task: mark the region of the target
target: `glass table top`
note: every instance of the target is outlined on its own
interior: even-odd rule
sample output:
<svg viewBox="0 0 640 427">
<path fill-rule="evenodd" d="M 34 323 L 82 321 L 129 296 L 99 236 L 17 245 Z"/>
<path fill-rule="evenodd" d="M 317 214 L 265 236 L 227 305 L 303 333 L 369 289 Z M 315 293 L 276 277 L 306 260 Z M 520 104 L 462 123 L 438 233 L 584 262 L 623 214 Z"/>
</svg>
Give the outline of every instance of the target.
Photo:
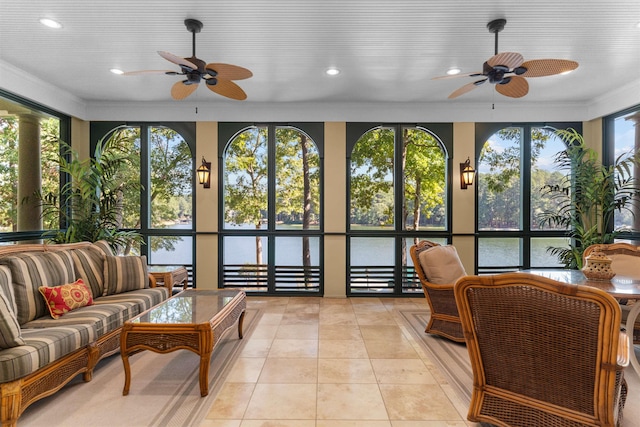
<svg viewBox="0 0 640 427">
<path fill-rule="evenodd" d="M 199 324 L 208 322 L 238 295 L 243 291 L 235 290 L 192 290 L 184 291 L 168 299 L 162 303 L 150 309 L 133 319 L 132 322 L 137 323 L 168 324 Z"/>
<path fill-rule="evenodd" d="M 543 276 L 560 282 L 581 285 L 585 285 L 595 287 L 603 290 L 615 297 L 620 298 L 636 298 L 640 297 L 640 278 L 635 278 L 616 275 L 611 280 L 588 280 L 580 270 L 556 269 L 543 269 L 541 270 L 524 270 L 523 272 Z"/>
</svg>

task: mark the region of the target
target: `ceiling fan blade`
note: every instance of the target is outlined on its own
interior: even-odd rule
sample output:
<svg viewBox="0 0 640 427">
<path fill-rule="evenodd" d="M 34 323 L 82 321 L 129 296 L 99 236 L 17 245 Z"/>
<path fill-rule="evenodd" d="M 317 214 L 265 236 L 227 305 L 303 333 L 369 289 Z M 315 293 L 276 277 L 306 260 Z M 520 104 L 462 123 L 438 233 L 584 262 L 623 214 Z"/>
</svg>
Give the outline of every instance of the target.
<svg viewBox="0 0 640 427">
<path fill-rule="evenodd" d="M 192 70 L 196 70 L 199 68 L 195 64 L 183 58 L 165 51 L 158 51 L 158 54 L 161 56 L 165 59 L 175 64 L 188 67 L 192 69 Z"/>
<path fill-rule="evenodd" d="M 527 71 L 522 74 L 523 77 L 538 77 L 554 75 L 574 70 L 580 65 L 576 62 L 571 60 L 553 59 L 541 59 L 537 60 L 533 60 L 527 61 L 522 64 L 523 67 L 527 68 Z"/>
<path fill-rule="evenodd" d="M 469 92 L 477 87 L 485 81 L 487 80 L 485 79 L 486 80 L 482 80 L 466 84 L 456 90 L 449 95 L 448 99 L 453 99 L 458 97 L 464 94 Z"/>
<path fill-rule="evenodd" d="M 229 80 L 217 78 L 215 80 L 218 81 L 214 84 L 210 84 L 207 80 L 207 87 L 212 91 L 218 94 L 232 99 L 241 100 L 245 100 L 247 96 L 243 89 L 235 83 Z M 215 79 L 210 79 L 212 81 Z"/>
<path fill-rule="evenodd" d="M 171 92 L 171 96 L 176 100 L 180 100 L 184 99 L 194 92 L 197 88 L 199 84 L 185 84 L 184 81 L 179 81 L 172 86 Z"/>
<path fill-rule="evenodd" d="M 214 70 L 216 74 L 213 76 L 228 80 L 240 80 L 249 78 L 253 76 L 252 72 L 245 68 L 238 66 L 229 64 L 219 63 L 211 63 L 206 65 L 205 71 Z"/>
<path fill-rule="evenodd" d="M 121 75 L 128 76 L 144 75 L 157 74 L 165 74 L 170 73 L 172 74 L 176 72 L 172 70 L 140 70 L 138 71 L 125 72 Z"/>
<path fill-rule="evenodd" d="M 463 77 L 477 76 L 481 76 L 484 74 L 481 72 L 473 72 L 469 73 L 460 74 L 452 75 L 448 75 L 435 77 L 430 80 L 433 80 L 449 79 Z"/>
<path fill-rule="evenodd" d="M 517 98 L 523 97 L 527 94 L 529 90 L 529 86 L 527 81 L 525 78 L 518 76 L 511 76 L 508 83 L 500 84 L 496 84 L 496 91 L 508 97 Z"/>
<path fill-rule="evenodd" d="M 496 55 L 487 60 L 487 64 L 493 67 L 500 65 L 505 66 L 511 69 L 515 68 L 519 66 L 524 62 L 524 58 L 520 53 L 512 52 L 503 52 Z"/>
</svg>

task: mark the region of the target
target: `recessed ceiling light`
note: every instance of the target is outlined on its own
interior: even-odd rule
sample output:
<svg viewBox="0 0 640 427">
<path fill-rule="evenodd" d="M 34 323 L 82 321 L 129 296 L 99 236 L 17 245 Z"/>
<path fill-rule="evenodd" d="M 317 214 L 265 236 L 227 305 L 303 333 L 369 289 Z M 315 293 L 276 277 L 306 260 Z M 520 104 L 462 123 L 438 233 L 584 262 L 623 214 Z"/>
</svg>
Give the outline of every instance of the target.
<svg viewBox="0 0 640 427">
<path fill-rule="evenodd" d="M 462 71 L 458 68 L 451 68 L 445 73 L 448 75 L 456 75 L 460 73 Z"/>
<path fill-rule="evenodd" d="M 564 71 L 558 74 L 562 75 L 566 75 L 574 71 L 575 70 L 566 70 L 568 71 Z"/>
<path fill-rule="evenodd" d="M 58 29 L 62 28 L 62 24 L 52 19 L 48 18 L 42 18 L 38 21 L 42 24 L 50 28 Z"/>
<path fill-rule="evenodd" d="M 111 70 L 110 68 L 110 72 L 114 74 L 121 75 L 125 72 L 121 70 L 116 68 L 112 68 Z"/>
<path fill-rule="evenodd" d="M 332 68 L 327 69 L 326 72 L 327 75 L 334 76 L 338 75 L 340 72 L 340 70 L 332 67 Z"/>
</svg>

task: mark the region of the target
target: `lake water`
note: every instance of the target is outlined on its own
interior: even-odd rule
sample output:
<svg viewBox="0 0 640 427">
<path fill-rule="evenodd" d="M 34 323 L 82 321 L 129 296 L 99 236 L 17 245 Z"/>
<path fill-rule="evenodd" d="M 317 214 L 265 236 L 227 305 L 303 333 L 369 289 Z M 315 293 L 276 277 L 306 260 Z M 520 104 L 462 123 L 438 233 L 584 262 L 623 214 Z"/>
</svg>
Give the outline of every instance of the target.
<svg viewBox="0 0 640 427">
<path fill-rule="evenodd" d="M 352 238 L 350 252 L 351 264 L 355 266 L 374 265 L 386 266 L 393 265 L 394 255 L 394 238 Z M 518 238 L 480 238 L 479 243 L 479 267 L 486 267 L 519 266 L 520 242 Z M 234 236 L 224 238 L 224 264 L 256 264 L 256 238 L 247 236 Z M 192 265 L 192 237 L 184 237 L 176 243 L 174 251 L 158 250 L 149 255 L 149 264 L 171 264 Z M 278 265 L 302 265 L 302 237 L 277 237 L 275 258 Z M 546 251 L 548 246 L 561 246 L 567 243 L 565 238 L 536 238 L 531 240 L 532 254 L 531 267 L 561 267 L 558 261 Z M 319 265 L 319 238 L 310 237 L 311 265 Z M 267 238 L 262 237 L 263 264 L 268 258 Z M 407 249 L 413 244 L 412 239 L 407 239 Z M 188 228 L 187 224 L 171 228 Z M 408 264 L 412 265 L 410 257 L 407 253 Z"/>
</svg>

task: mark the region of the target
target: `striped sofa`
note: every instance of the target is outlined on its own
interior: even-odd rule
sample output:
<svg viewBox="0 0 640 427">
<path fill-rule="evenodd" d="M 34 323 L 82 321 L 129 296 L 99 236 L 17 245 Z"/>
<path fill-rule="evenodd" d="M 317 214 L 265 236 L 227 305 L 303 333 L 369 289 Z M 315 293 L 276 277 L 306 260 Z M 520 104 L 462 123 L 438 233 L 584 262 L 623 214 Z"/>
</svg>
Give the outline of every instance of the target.
<svg viewBox="0 0 640 427">
<path fill-rule="evenodd" d="M 99 360 L 119 351 L 120 330 L 125 321 L 168 298 L 172 289 L 157 286 L 154 278 L 147 272 L 146 257 L 115 256 L 106 242 L 62 244 L 33 244 L 0 246 L 0 395 L 1 399 L 0 420 L 3 427 L 16 425 L 19 417 L 30 404 L 59 390 L 79 373 L 85 381 L 90 381 L 94 368 Z M 93 303 L 70 311 L 57 318 L 53 318 L 42 292 L 48 290 L 40 287 L 55 287 L 71 283 L 81 278 L 90 291 Z"/>
</svg>

